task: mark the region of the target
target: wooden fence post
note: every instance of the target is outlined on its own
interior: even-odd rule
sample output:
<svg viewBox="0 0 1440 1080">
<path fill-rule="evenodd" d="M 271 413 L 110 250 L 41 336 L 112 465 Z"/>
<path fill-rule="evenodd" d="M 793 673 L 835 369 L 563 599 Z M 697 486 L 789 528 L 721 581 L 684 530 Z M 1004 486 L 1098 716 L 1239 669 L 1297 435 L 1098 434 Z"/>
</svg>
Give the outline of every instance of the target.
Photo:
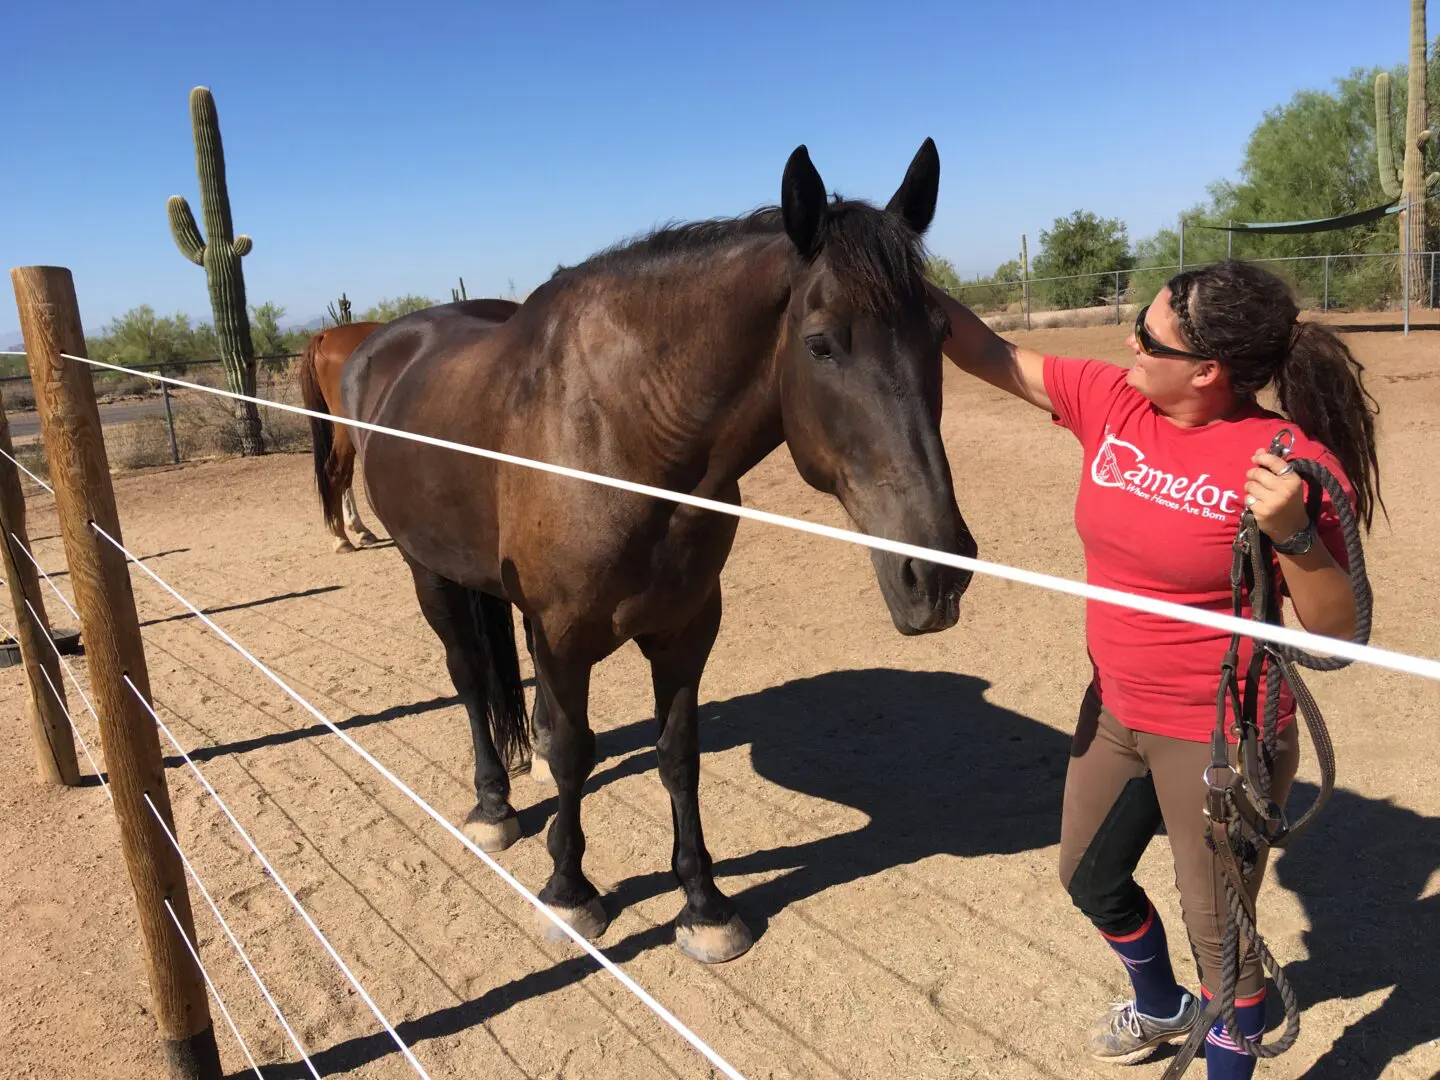
<svg viewBox="0 0 1440 1080">
<path fill-rule="evenodd" d="M 1022 282 L 1023 304 L 1026 330 L 1031 329 L 1031 294 L 1028 267 L 1028 248 L 1026 235 L 1022 233 Z"/>
<path fill-rule="evenodd" d="M 91 529 L 92 522 L 122 542 L 90 367 L 59 354 L 87 355 L 71 272 L 60 267 L 30 266 L 11 271 L 81 629 L 124 858 L 137 904 L 155 1015 L 173 1080 L 219 1080 L 222 1074 L 203 979 L 166 910 L 169 901 L 188 939 L 196 941 L 183 864 L 144 799 L 148 793 L 171 832 L 175 832 L 156 724 L 126 682 L 126 677 L 151 702 L 146 665 L 126 557 Z"/>
<path fill-rule="evenodd" d="M 15 631 L 30 689 L 29 720 L 35 748 L 37 770 L 42 783 L 66 786 L 77 786 L 79 777 L 73 734 L 66 712 L 65 684 L 50 629 L 38 572 L 20 548 L 29 549 L 25 504 L 19 471 L 8 457 L 15 455 L 3 402 L 0 397 L 0 451 L 9 456 L 0 456 L 0 554 L 16 621 Z"/>
</svg>

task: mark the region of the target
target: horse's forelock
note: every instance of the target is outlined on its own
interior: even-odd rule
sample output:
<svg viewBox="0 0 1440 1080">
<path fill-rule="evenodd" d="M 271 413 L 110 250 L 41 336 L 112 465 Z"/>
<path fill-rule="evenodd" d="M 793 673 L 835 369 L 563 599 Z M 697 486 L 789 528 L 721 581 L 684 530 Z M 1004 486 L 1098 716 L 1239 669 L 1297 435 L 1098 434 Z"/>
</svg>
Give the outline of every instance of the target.
<svg viewBox="0 0 1440 1080">
<path fill-rule="evenodd" d="M 862 202 L 838 201 L 831 205 L 821 244 L 830 267 L 848 301 L 868 314 L 884 315 L 905 307 L 923 292 L 923 250 L 920 238 L 897 217 Z"/>
</svg>

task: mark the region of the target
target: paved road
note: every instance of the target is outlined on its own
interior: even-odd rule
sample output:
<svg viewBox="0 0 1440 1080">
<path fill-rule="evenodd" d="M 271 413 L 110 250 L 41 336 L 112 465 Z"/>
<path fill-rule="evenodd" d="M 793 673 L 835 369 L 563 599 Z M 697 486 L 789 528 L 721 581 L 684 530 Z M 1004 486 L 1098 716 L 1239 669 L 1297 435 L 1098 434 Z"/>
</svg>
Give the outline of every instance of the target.
<svg viewBox="0 0 1440 1080">
<path fill-rule="evenodd" d="M 130 400 L 100 405 L 99 409 L 102 425 L 108 425 L 128 423 L 148 415 L 165 413 L 163 398 L 158 397 L 151 399 Z M 28 438 L 39 434 L 38 414 L 32 412 L 12 414 L 8 417 L 12 438 Z"/>
</svg>

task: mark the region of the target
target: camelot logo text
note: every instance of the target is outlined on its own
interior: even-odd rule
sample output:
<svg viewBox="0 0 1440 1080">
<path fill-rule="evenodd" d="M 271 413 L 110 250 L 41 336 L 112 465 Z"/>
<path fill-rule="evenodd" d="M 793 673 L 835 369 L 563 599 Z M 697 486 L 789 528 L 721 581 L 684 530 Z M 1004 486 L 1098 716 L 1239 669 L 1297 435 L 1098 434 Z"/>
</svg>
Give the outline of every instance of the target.
<svg viewBox="0 0 1440 1080">
<path fill-rule="evenodd" d="M 1090 477 L 1099 486 L 1119 489 L 1167 508 L 1216 520 L 1232 520 L 1239 511 L 1242 500 L 1237 492 L 1222 488 L 1211 482 L 1208 472 L 1196 478 L 1175 474 L 1146 464 L 1146 455 L 1137 447 L 1112 435 L 1107 427 L 1104 438 L 1091 464 Z"/>
</svg>

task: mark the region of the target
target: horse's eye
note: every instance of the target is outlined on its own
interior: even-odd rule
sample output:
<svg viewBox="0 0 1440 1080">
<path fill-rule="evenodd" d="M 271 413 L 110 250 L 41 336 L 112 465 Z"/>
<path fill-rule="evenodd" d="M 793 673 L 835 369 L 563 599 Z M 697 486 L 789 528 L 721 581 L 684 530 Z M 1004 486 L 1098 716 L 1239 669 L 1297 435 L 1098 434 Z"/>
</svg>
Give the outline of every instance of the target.
<svg viewBox="0 0 1440 1080">
<path fill-rule="evenodd" d="M 827 338 L 823 335 L 810 335 L 804 340 L 810 355 L 816 359 L 828 360 L 832 358 L 831 347 Z"/>
</svg>

